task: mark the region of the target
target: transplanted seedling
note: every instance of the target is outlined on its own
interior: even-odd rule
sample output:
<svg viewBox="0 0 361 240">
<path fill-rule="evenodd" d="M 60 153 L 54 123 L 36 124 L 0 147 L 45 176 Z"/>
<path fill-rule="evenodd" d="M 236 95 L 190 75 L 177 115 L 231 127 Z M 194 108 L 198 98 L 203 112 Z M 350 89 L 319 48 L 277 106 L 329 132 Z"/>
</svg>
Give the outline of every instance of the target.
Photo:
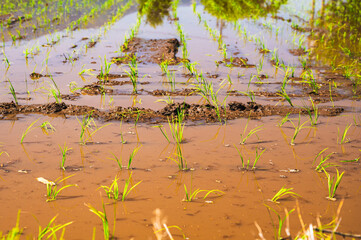
<svg viewBox="0 0 361 240">
<path fill-rule="evenodd" d="M 321 172 L 326 168 L 329 167 L 333 166 L 337 166 L 336 164 L 332 163 L 326 163 L 326 162 L 331 156 L 335 152 L 332 152 L 326 156 L 325 157 L 322 155 L 321 154 L 329 148 L 325 148 L 317 154 L 313 162 L 313 166 L 319 156 L 321 156 L 320 162 L 319 163 L 315 168 L 316 171 Z"/>
<path fill-rule="evenodd" d="M 61 148 L 62 156 L 62 160 L 60 166 L 61 169 L 65 170 L 65 164 L 67 152 L 73 148 L 68 148 L 66 145 L 66 143 L 64 143 L 64 147 L 63 148 L 59 145 L 60 150 Z"/>
<path fill-rule="evenodd" d="M 53 182 L 47 182 L 46 187 L 47 185 L 47 199 L 46 201 L 48 202 L 56 200 L 57 197 L 60 192 L 66 188 L 74 186 L 78 186 L 76 184 L 68 185 L 66 185 L 58 189 L 58 184 L 59 184 L 69 178 L 75 175 L 74 173 L 73 175 L 71 175 L 62 179 L 63 180 L 57 181 L 61 178 L 60 177 L 58 178 Z"/>
<path fill-rule="evenodd" d="M 63 224 L 55 225 L 54 222 L 57 216 L 56 216 L 51 219 L 46 227 L 42 229 L 42 228 L 40 225 L 39 228 L 38 240 L 40 240 L 44 238 L 49 239 L 49 238 L 56 239 L 57 239 L 56 234 L 56 232 L 62 229 L 64 229 L 63 230 L 61 235 L 63 236 L 65 232 L 65 227 L 73 223 L 74 222 L 70 222 Z M 62 239 L 62 238 L 63 237 L 59 238 Z"/>
<path fill-rule="evenodd" d="M 240 149 L 237 148 L 236 145 L 234 145 L 241 159 L 242 163 L 242 168 L 240 169 L 245 170 L 249 170 L 250 163 L 250 159 L 249 158 L 246 164 L 245 161 L 241 153 Z M 259 155 L 258 153 L 258 149 L 256 149 L 256 156 L 253 164 L 251 170 L 255 170 L 256 169 L 256 165 L 258 161 L 261 156 L 265 151 L 267 149 L 264 149 Z"/>
<path fill-rule="evenodd" d="M 85 145 L 92 137 L 96 132 L 105 127 L 111 124 L 107 124 L 100 127 L 97 127 L 95 122 L 93 118 L 92 119 L 92 114 L 93 112 L 88 113 L 90 114 L 85 114 L 82 119 L 82 121 L 81 121 L 77 118 L 78 121 L 81 126 L 80 143 L 81 145 Z"/>
<path fill-rule="evenodd" d="M 338 170 L 336 167 L 337 175 L 331 178 L 330 174 L 324 169 L 323 170 L 327 178 L 328 182 L 328 197 L 326 197 L 327 199 L 332 201 L 336 201 L 335 195 L 336 193 L 336 191 L 342 179 L 344 173 L 343 171 L 340 175 Z M 336 180 L 335 178 L 336 176 Z"/>
<path fill-rule="evenodd" d="M 262 127 L 264 125 L 258 126 L 252 129 L 247 133 L 246 133 L 248 125 L 250 118 L 248 118 L 247 122 L 244 129 L 243 133 L 240 134 L 241 138 L 240 144 L 245 144 L 245 143 L 249 137 L 250 137 L 260 131 L 263 130 Z"/>
<path fill-rule="evenodd" d="M 56 130 L 50 123 L 49 121 L 47 121 L 43 122 L 40 126 L 40 127 L 43 131 L 45 134 L 49 134 L 49 132 L 55 132 Z"/>
<path fill-rule="evenodd" d="M 278 200 L 283 197 L 287 195 L 289 195 L 293 197 L 300 197 L 300 195 L 294 192 L 292 192 L 293 188 L 286 188 L 283 186 L 273 197 L 273 198 L 269 200 L 275 203 L 279 203 Z"/>
<path fill-rule="evenodd" d="M 206 192 L 205 196 L 202 198 L 205 199 L 209 194 L 213 193 L 219 196 L 226 194 L 222 191 L 217 189 L 209 190 L 200 190 L 199 188 L 192 192 L 192 189 L 188 192 L 186 185 L 184 183 L 185 194 L 185 198 L 182 200 L 185 201 L 190 202 L 195 199 L 198 194 L 202 192 Z"/>
<path fill-rule="evenodd" d="M 104 239 L 107 240 L 109 239 L 110 235 L 109 229 L 109 225 L 105 209 L 104 201 L 102 204 L 104 213 L 96 209 L 91 205 L 89 204 L 85 204 L 85 206 L 87 206 L 91 212 L 98 216 L 101 220 L 103 225 Z"/>
<path fill-rule="evenodd" d="M 352 125 L 352 123 L 348 125 L 345 128 L 341 137 L 339 137 L 340 133 L 339 127 L 338 129 L 338 133 L 337 140 L 338 144 L 342 144 L 346 143 L 350 141 L 350 139 L 346 138 L 347 133 L 349 129 Z"/>
<path fill-rule="evenodd" d="M 128 162 L 127 168 L 128 170 L 131 169 L 130 167 L 135 155 L 136 155 L 139 150 L 140 149 L 142 145 L 141 146 L 135 147 L 130 155 Z"/>
<path fill-rule="evenodd" d="M 25 131 L 26 132 L 23 132 L 20 143 L 22 144 L 26 135 L 32 130 L 36 128 L 32 126 L 34 126 L 34 125 L 40 118 L 36 120 L 31 123 Z"/>
<path fill-rule="evenodd" d="M 294 129 L 295 130 L 291 140 L 291 145 L 295 145 L 294 141 L 295 141 L 296 138 L 299 133 L 303 128 L 308 128 L 304 126 L 305 124 L 309 122 L 310 121 L 305 121 L 305 122 L 301 124 L 301 117 L 299 112 L 299 114 L 298 122 L 297 126 L 294 124 L 292 120 L 289 120 L 289 122 L 293 125 Z"/>
<path fill-rule="evenodd" d="M 0 239 L 5 240 L 19 240 L 21 235 L 22 235 L 23 231 L 23 229 L 19 227 L 20 217 L 21 210 L 18 210 L 17 218 L 15 227 L 12 228 L 7 234 L 3 235 L 1 231 L 0 234 Z"/>
</svg>

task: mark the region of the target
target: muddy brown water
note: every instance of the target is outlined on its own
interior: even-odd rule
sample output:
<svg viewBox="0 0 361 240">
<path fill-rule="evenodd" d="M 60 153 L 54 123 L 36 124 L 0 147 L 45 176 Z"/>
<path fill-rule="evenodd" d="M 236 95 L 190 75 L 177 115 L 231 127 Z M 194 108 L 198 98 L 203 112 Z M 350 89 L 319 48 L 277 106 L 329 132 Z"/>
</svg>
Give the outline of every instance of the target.
<svg viewBox="0 0 361 240">
<path fill-rule="evenodd" d="M 36 17 L 24 23 L 23 29 L 16 20 L 2 35 L 1 58 L 9 58 L 10 67 L 3 60 L 0 72 L 0 101 L 1 105 L 0 138 L 0 198 L 0 229 L 4 234 L 15 226 L 18 209 L 24 239 L 37 238 L 39 226 L 45 227 L 55 215 L 57 224 L 72 223 L 66 227 L 64 239 L 103 239 L 103 227 L 99 218 L 89 210 L 89 204 L 102 212 L 104 203 L 112 239 L 156 239 L 153 228 L 154 210 L 161 209 L 163 221 L 176 239 L 206 239 L 259 239 L 258 223 L 266 239 L 274 239 L 278 224 L 277 213 L 283 220 L 286 212 L 295 209 L 281 228 L 281 236 L 286 237 L 288 227 L 293 239 L 302 231 L 301 217 L 306 226 L 330 223 L 337 216 L 341 221 L 336 231 L 361 235 L 361 191 L 360 171 L 361 143 L 360 87 L 352 83 L 360 73 L 358 44 L 340 37 L 333 40 L 333 33 L 327 33 L 327 23 L 338 17 L 327 13 L 328 22 L 323 21 L 332 1 L 290 1 L 266 9 L 257 3 L 250 5 L 246 8 L 227 10 L 233 0 L 215 10 L 209 1 L 198 2 L 194 12 L 190 1 L 180 1 L 176 20 L 172 12 L 159 6 L 171 7 L 171 2 L 161 1 L 146 13 L 129 51 L 138 61 L 138 94 L 133 94 L 133 88 L 125 70 L 129 71 L 128 61 L 111 65 L 109 79 L 97 79 L 105 60 L 109 61 L 124 54 L 118 51 L 137 20 L 138 4 L 132 5 L 123 17 L 108 25 L 103 25 L 120 6 L 125 6 L 122 1 L 69 32 L 64 31 L 65 24 L 75 18 L 79 13 L 34 33 L 28 31 Z M 194 89 L 198 81 L 181 64 L 168 66 L 176 81 L 174 90 L 158 64 L 162 57 L 175 63 L 184 60 L 176 23 L 180 23 L 187 41 L 188 54 L 187 58 L 214 88 L 218 93 L 219 105 L 225 100 L 229 120 L 222 124 L 218 122 L 214 111 Z M 171 137 L 166 115 L 158 113 L 173 107 L 166 105 L 165 100 L 203 106 L 206 117 L 196 114 L 196 109 L 186 118 L 182 151 L 189 170 L 181 171 L 172 159 L 176 159 L 176 145 Z M 327 162 L 334 164 L 325 170 L 333 177 L 337 170 L 345 173 L 336 193 L 336 201 L 327 200 L 328 193 L 326 173 L 314 171 L 321 158 L 314 160 L 317 154 L 327 147 L 323 156 L 333 153 Z M 304 108 L 311 105 L 309 96 L 315 101 L 321 115 L 316 126 L 306 123 L 295 140 L 295 145 L 290 144 L 295 129 L 290 122 L 278 127 L 285 114 L 292 113 L 289 117 L 296 126 L 301 110 L 300 124 L 310 120 Z M 108 199 L 101 186 L 109 186 L 117 175 L 120 192 L 131 173 L 133 185 L 141 181 L 124 202 Z M 83 115 L 93 108 L 98 115 L 95 121 L 98 127 L 104 126 L 94 134 L 86 145 L 79 144 L 81 129 L 79 122 Z M 46 202 L 46 185 L 37 181 L 38 176 L 52 181 L 72 176 L 58 186 L 77 184 L 60 192 L 56 201 Z M 275 51 L 283 64 L 295 69 L 286 89 L 295 107 L 290 107 L 279 95 L 286 69 L 274 62 Z M 310 84 L 302 82 L 304 58 L 320 86 L 319 93 L 312 92 Z M 120 123 L 120 112 L 138 108 L 147 109 L 153 113 L 140 119 L 135 127 L 135 113 Z M 184 185 L 190 190 L 219 190 L 225 193 L 220 196 L 212 194 L 203 199 L 206 193 L 202 192 L 191 202 L 186 203 Z M 291 188 L 299 197 L 284 196 L 276 204 L 269 201 L 282 187 Z M 140 147 L 129 170 L 119 168 L 113 157 L 121 158 L 125 167 L 130 155 L 135 147 Z M 236 147 L 251 166 L 256 155 L 264 150 L 254 171 L 242 169 L 242 162 Z M 252 107 L 244 112 L 230 111 L 232 101 L 234 106 L 267 106 L 267 115 Z M 250 137 L 244 145 L 239 144 L 246 125 L 246 133 L 257 126 L 263 129 Z M 9 33 L 17 29 L 28 32 L 25 38 L 12 42 Z M 209 31 L 221 35 L 228 54 L 225 61 L 216 38 Z M 56 130 L 47 134 L 38 125 L 50 121 Z M 63 104 L 56 104 L 50 89 L 61 91 Z M 65 171 L 60 168 L 64 144 L 70 148 L 66 156 Z M 346 136 L 347 142 L 339 145 L 341 135 L 348 124 L 352 124 Z M 20 105 L 10 104 L 14 99 L 9 90 L 11 81 Z M 163 125 L 172 143 L 168 142 L 154 122 Z M 353 77 L 347 80 L 342 66 L 352 67 Z M 38 52 L 26 59 L 24 51 L 38 48 Z M 35 120 L 35 125 L 20 144 L 22 135 Z M 297 47 L 302 38 L 309 54 Z M 254 91 L 256 105 L 245 94 Z M 271 52 L 259 50 L 261 40 Z M 8 16 L 3 7 L 0 20 Z M 326 34 L 324 42 L 320 41 L 322 34 Z M 236 60 L 236 64 L 229 64 L 232 58 Z M 13 16 L 21 16 L 13 9 Z M 241 59 L 247 59 L 247 64 L 242 64 Z"/>
<path fill-rule="evenodd" d="M 66 228 L 66 237 L 73 239 L 90 239 L 96 226 L 97 239 L 102 237 L 102 226 L 100 221 L 83 203 L 89 203 L 101 211 L 101 201 L 105 203 L 110 227 L 116 237 L 142 239 L 153 238 L 152 221 L 152 211 L 159 207 L 167 219 L 167 225 L 178 225 L 189 239 L 248 239 L 257 237 L 258 232 L 254 224 L 255 220 L 260 225 L 266 237 L 272 238 L 273 232 L 270 216 L 264 204 L 269 205 L 283 216 L 285 209 L 291 210 L 296 207 L 296 200 L 291 197 L 282 198 L 278 204 L 267 201 L 283 186 L 294 188 L 294 192 L 302 196 L 298 200 L 304 222 L 316 224 L 316 217 L 320 217 L 322 223 L 327 223 L 334 217 L 341 199 L 346 199 L 341 212 L 342 221 L 339 230 L 346 232 L 356 232 L 361 227 L 358 218 L 360 211 L 360 194 L 359 163 L 341 163 L 340 160 L 350 160 L 360 156 L 360 127 L 352 127 L 348 135 L 351 141 L 343 145 L 337 144 L 337 127 L 342 128 L 345 122 L 353 122 L 352 114 L 329 118 L 321 117 L 319 125 L 313 129 L 303 129 L 297 137 L 293 147 L 289 144 L 293 131 L 289 124 L 282 127 L 275 126 L 281 121 L 281 117 L 267 117 L 260 120 L 250 122 L 249 129 L 262 125 L 263 130 L 249 138 L 244 145 L 239 145 L 240 137 L 247 120 L 234 120 L 223 126 L 213 125 L 186 125 L 184 132 L 185 141 L 182 145 L 184 157 L 192 171 L 179 171 L 177 165 L 167 158 L 172 156 L 175 146 L 173 142 L 169 144 L 158 129 L 151 126 L 142 124 L 138 126 L 123 124 L 122 130 L 126 144 L 121 143 L 119 123 L 113 122 L 93 135 L 93 144 L 79 145 L 80 126 L 75 118 L 66 119 L 41 117 L 41 121 L 50 121 L 57 131 L 46 136 L 39 127 L 30 132 L 20 145 L 21 134 L 27 127 L 30 119 L 37 119 L 39 116 L 27 116 L 26 120 L 0 122 L 2 129 L 6 129 L 6 134 L 1 135 L 2 150 L 6 150 L 10 157 L 2 155 L 1 188 L 2 201 L 0 222 L 4 229 L 9 229 L 14 226 L 17 210 L 21 208 L 20 226 L 25 227 L 24 234 L 30 235 L 36 232 L 39 224 L 44 227 L 53 216 L 58 215 L 57 223 L 74 222 Z M 346 171 L 336 195 L 338 200 L 334 202 L 327 200 L 327 181 L 324 173 L 316 172 L 312 163 L 316 154 L 328 146 L 327 153 L 335 152 L 329 161 L 338 164 L 340 171 Z M 116 175 L 120 177 L 119 184 L 121 188 L 131 171 L 133 175 L 133 182 L 142 181 L 124 202 L 107 199 L 104 191 L 98 188 L 102 185 L 109 186 Z M 54 202 L 46 202 L 46 186 L 35 179 L 41 176 L 49 180 L 67 176 L 76 174 L 67 180 L 65 184 L 75 184 L 79 186 L 65 189 Z M 220 197 L 210 195 L 204 200 L 201 193 L 193 202 L 183 202 L 185 195 L 183 184 L 194 189 L 218 189 L 226 193 Z M 234 146 L 238 147 L 247 159 L 255 157 L 255 149 L 266 149 L 258 162 L 256 171 L 240 171 L 241 160 Z M 123 158 L 123 165 L 127 164 L 128 157 L 135 146 L 141 146 L 132 163 L 132 171 L 124 169 L 120 171 L 111 153 Z M 64 143 L 71 148 L 67 156 L 65 172 L 59 169 L 61 158 L 60 148 Z M 294 236 L 301 228 L 297 214 L 293 212 L 290 216 L 291 232 Z M 179 231 L 173 228 L 171 231 L 178 239 Z M 297 173 L 285 172 L 297 168 Z M 18 170 L 27 170 L 29 173 L 19 173 Z M 330 174 L 335 174 L 334 170 L 329 169 Z M 275 221 L 275 214 L 270 215 Z"/>
</svg>

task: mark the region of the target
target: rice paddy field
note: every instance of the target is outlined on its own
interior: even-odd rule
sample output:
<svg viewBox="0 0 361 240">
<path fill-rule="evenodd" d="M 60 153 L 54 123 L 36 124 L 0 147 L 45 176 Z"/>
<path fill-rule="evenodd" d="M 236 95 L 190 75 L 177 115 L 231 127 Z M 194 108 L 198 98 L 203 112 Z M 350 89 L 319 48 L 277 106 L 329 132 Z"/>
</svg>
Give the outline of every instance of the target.
<svg viewBox="0 0 361 240">
<path fill-rule="evenodd" d="M 2 0 L 0 7 L 0 129 L 0 239 L 361 239 L 361 165 L 361 103 L 361 3 L 356 0 L 238 0 L 234 1 L 140 0 Z"/>
</svg>

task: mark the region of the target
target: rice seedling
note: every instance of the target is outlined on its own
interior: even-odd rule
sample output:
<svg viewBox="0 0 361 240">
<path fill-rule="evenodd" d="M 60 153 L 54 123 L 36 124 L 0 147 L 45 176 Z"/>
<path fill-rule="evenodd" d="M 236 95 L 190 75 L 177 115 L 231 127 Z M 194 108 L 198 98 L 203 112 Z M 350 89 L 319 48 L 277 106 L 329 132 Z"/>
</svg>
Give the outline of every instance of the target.
<svg viewBox="0 0 361 240">
<path fill-rule="evenodd" d="M 10 92 L 12 95 L 14 99 L 16 105 L 18 105 L 18 102 L 15 90 L 10 80 L 8 80 L 9 84 L 9 88 Z"/>
<path fill-rule="evenodd" d="M 49 134 L 49 132 L 55 132 L 56 130 L 51 124 L 49 121 L 47 121 L 43 122 L 40 126 L 40 127 L 43 131 L 45 134 Z"/>
<path fill-rule="evenodd" d="M 171 135 L 176 143 L 182 143 L 183 139 L 183 135 L 185 123 L 183 123 L 184 117 L 184 109 L 183 109 L 177 112 L 177 118 L 172 117 L 171 121 L 168 117 L 168 122 L 171 133 Z"/>
<path fill-rule="evenodd" d="M 295 143 L 294 143 L 296 138 L 300 131 L 304 128 L 308 128 L 309 127 L 304 127 L 305 124 L 309 122 L 310 121 L 305 121 L 305 122 L 301 124 L 301 117 L 299 112 L 299 115 L 297 127 L 292 120 L 289 120 L 289 122 L 293 125 L 294 129 L 294 133 L 291 140 L 291 145 L 295 145 Z"/>
<path fill-rule="evenodd" d="M 103 212 L 100 211 L 96 209 L 91 205 L 89 204 L 85 204 L 89 209 L 89 211 L 93 213 L 99 217 L 101 219 L 103 226 L 104 239 L 106 240 L 110 239 L 109 225 L 105 208 L 104 202 L 102 202 Z"/>
<path fill-rule="evenodd" d="M 125 201 L 127 197 L 132 190 L 134 190 L 135 187 L 139 185 L 142 181 L 140 181 L 135 184 L 131 186 L 130 186 L 132 179 L 132 172 L 131 172 L 128 179 L 126 179 L 122 194 L 122 199 L 120 200 Z"/>
<path fill-rule="evenodd" d="M 55 201 L 59 193 L 65 189 L 69 187 L 76 186 L 77 186 L 76 184 L 66 185 L 58 189 L 58 185 L 62 182 L 71 177 L 75 175 L 75 174 L 68 176 L 59 181 L 60 177 L 56 179 L 56 180 L 52 182 L 48 182 L 46 185 L 47 189 L 47 202 L 54 201 Z"/>
<path fill-rule="evenodd" d="M 110 71 L 111 67 L 111 64 L 112 66 L 113 62 L 107 62 L 106 57 L 105 55 L 104 57 L 104 61 L 102 63 L 100 72 L 98 76 L 101 79 L 103 79 L 107 77 Z M 100 60 L 102 61 L 101 57 Z"/>
<path fill-rule="evenodd" d="M 289 75 L 289 69 L 287 68 L 284 79 L 283 80 L 281 87 L 281 89 L 277 94 L 285 99 L 290 105 L 290 106 L 294 107 L 293 106 L 292 102 L 286 91 L 286 89 L 287 85 L 290 80 L 288 79 Z"/>
<path fill-rule="evenodd" d="M 329 148 L 325 148 L 318 153 L 313 161 L 312 166 L 316 162 L 317 158 L 321 156 L 320 162 L 319 163 L 315 168 L 316 171 L 321 172 L 322 172 L 322 170 L 328 167 L 334 166 L 338 166 L 336 164 L 330 163 L 326 163 L 327 160 L 331 157 L 334 152 L 332 152 L 324 157 L 322 154 L 324 152 Z"/>
<path fill-rule="evenodd" d="M 242 166 L 241 169 L 244 170 L 249 170 L 250 165 L 250 159 L 247 160 L 247 164 L 245 161 L 242 155 L 241 150 L 236 147 L 236 145 L 233 146 L 236 148 L 236 149 L 241 159 Z M 256 156 L 251 169 L 250 170 L 256 170 L 256 165 L 258 161 L 262 155 L 265 151 L 267 149 L 264 149 L 259 155 L 258 153 L 258 149 L 256 149 Z"/>
<path fill-rule="evenodd" d="M 346 138 L 347 133 L 349 129 L 352 125 L 352 123 L 350 124 L 348 124 L 345 128 L 343 132 L 341 137 L 339 137 L 340 135 L 340 130 L 338 127 L 337 143 L 339 144 L 343 144 L 348 142 L 351 140 L 348 138 Z"/>
<path fill-rule="evenodd" d="M 159 65 L 164 75 L 165 74 L 166 75 L 169 70 L 168 71 L 168 66 L 169 62 L 166 60 L 164 61 L 162 61 Z"/>
<path fill-rule="evenodd" d="M 268 211 L 271 218 L 271 220 L 273 226 L 275 239 L 292 239 L 289 230 L 289 215 L 296 209 L 293 209 L 289 211 L 287 209 L 283 210 L 285 211 L 285 216 L 282 218 L 281 216 L 276 210 L 269 206 L 265 204 L 264 205 L 268 208 L 266 209 L 270 210 L 276 214 L 278 221 L 277 227 L 275 223 L 274 222 L 272 217 L 271 217 L 271 213 Z M 287 237 L 283 238 L 281 232 L 283 227 L 286 222 L 286 224 L 285 231 L 287 235 Z"/>
<path fill-rule="evenodd" d="M 312 98 L 310 96 L 311 105 L 312 103 L 312 108 L 307 106 L 303 107 L 307 112 L 308 116 L 309 116 L 311 125 L 313 126 L 317 125 L 317 122 L 319 117 L 318 113 L 318 109 L 317 104 L 316 106 Z"/>
<path fill-rule="evenodd" d="M 197 62 L 191 63 L 188 61 L 182 61 L 182 62 L 184 66 L 189 72 L 189 74 L 194 75 L 198 74 L 197 73 L 197 69 L 196 71 L 195 65 L 199 64 Z"/>
<path fill-rule="evenodd" d="M 118 182 L 119 178 L 116 176 L 112 182 L 112 183 L 109 187 L 107 186 L 103 186 L 103 185 L 97 189 L 102 188 L 106 193 L 108 198 L 111 199 L 118 200 L 119 198 L 119 191 Z"/>
<path fill-rule="evenodd" d="M 5 240 L 19 240 L 21 235 L 22 235 L 23 231 L 23 229 L 19 227 L 20 217 L 21 210 L 18 210 L 17 218 L 15 227 L 14 227 L 9 231 L 4 236 L 0 230 L 0 239 Z"/>
<path fill-rule="evenodd" d="M 133 89 L 133 93 L 136 94 L 137 94 L 137 90 L 138 74 L 138 65 L 136 60 L 136 56 L 134 55 L 131 60 L 132 61 L 128 64 L 129 68 L 129 71 L 125 70 L 125 71 L 128 75 L 132 83 Z"/>
<path fill-rule="evenodd" d="M 44 238 L 49 239 L 49 238 L 53 239 L 57 239 L 56 235 L 56 231 L 57 232 L 62 229 L 62 233 L 60 239 L 64 239 L 63 238 L 65 231 L 65 227 L 73 223 L 74 222 L 67 222 L 69 223 L 55 225 L 54 222 L 57 216 L 54 216 L 49 222 L 46 227 L 42 228 L 43 227 L 39 226 L 38 240 L 40 240 Z"/>
<path fill-rule="evenodd" d="M 165 129 L 163 131 L 162 127 L 163 129 L 163 125 L 158 125 L 153 127 L 158 128 L 159 128 L 162 134 L 166 139 L 168 142 L 169 144 L 170 142 L 170 141 L 168 137 L 167 133 Z"/>
<path fill-rule="evenodd" d="M 320 89 L 320 85 L 317 82 L 314 77 L 313 72 L 312 70 L 308 69 L 308 70 L 304 72 L 301 76 L 305 82 L 307 82 L 312 89 L 312 91 L 316 94 L 318 94 L 318 90 Z"/>
<path fill-rule="evenodd" d="M 63 149 L 59 144 L 59 148 L 61 149 L 62 156 L 62 160 L 60 166 L 61 169 L 65 170 L 65 164 L 67 152 L 73 148 L 68 148 L 68 145 L 67 147 L 65 142 L 64 144 L 64 145 Z"/>
<path fill-rule="evenodd" d="M 3 60 L 6 64 L 7 68 L 9 68 L 11 64 L 4 51 L 5 50 L 2 50 L 4 58 L 3 59 Z"/>
<path fill-rule="evenodd" d="M 289 116 L 291 113 L 287 113 L 285 117 L 283 118 L 282 118 L 281 122 L 277 125 L 280 127 L 281 127 L 288 121 L 290 121 Z"/>
<path fill-rule="evenodd" d="M 22 136 L 20 142 L 22 144 L 26 135 L 32 130 L 36 128 L 32 126 L 40 119 L 40 118 L 36 120 L 31 123 L 25 131 L 25 132 L 22 133 Z"/>
<path fill-rule="evenodd" d="M 245 144 L 248 138 L 255 134 L 257 135 L 256 133 L 262 130 L 263 130 L 262 127 L 264 125 L 258 126 L 252 129 L 247 133 L 247 129 L 249 122 L 250 118 L 248 118 L 247 121 L 246 125 L 245 125 L 243 133 L 240 134 L 241 138 L 240 144 Z"/>
<path fill-rule="evenodd" d="M 341 173 L 341 175 L 336 167 L 336 176 L 334 176 L 331 178 L 330 174 L 324 169 L 323 170 L 327 178 L 328 182 L 328 197 L 326 197 L 327 199 L 332 201 L 336 201 L 335 195 L 343 176 L 344 172 Z M 336 177 L 336 180 L 335 178 Z"/>
<path fill-rule="evenodd" d="M 220 196 L 226 194 L 222 191 L 217 189 L 209 190 L 203 190 L 199 189 L 199 188 L 194 191 L 193 192 L 191 188 L 189 192 L 188 191 L 186 186 L 184 183 L 185 195 L 185 199 L 184 197 L 183 201 L 190 202 L 194 200 L 198 194 L 202 192 L 206 192 L 206 193 L 203 198 L 204 199 L 210 194 L 212 193 L 217 195 Z"/>
<path fill-rule="evenodd" d="M 128 162 L 127 168 L 128 170 L 131 169 L 130 167 L 133 160 L 135 156 L 141 147 L 143 145 L 139 146 L 133 149 L 132 153 L 130 155 Z"/>
<path fill-rule="evenodd" d="M 275 203 L 279 203 L 278 200 L 283 197 L 285 196 L 300 197 L 300 195 L 294 192 L 292 192 L 293 188 L 286 188 L 283 186 L 272 198 L 271 200 L 270 198 L 270 201 Z"/>
<path fill-rule="evenodd" d="M 82 121 L 81 121 L 77 118 L 78 121 L 81 127 L 80 139 L 80 143 L 81 145 L 85 145 L 92 137 L 96 132 L 105 127 L 111 124 L 107 124 L 100 127 L 97 127 L 95 122 L 92 116 L 93 111 L 92 110 L 89 114 L 85 114 L 82 119 Z M 94 127 L 94 131 L 93 129 Z M 87 134 L 87 138 L 86 136 Z"/>
<path fill-rule="evenodd" d="M 116 161 L 120 170 L 124 169 L 123 168 L 122 163 L 122 158 L 120 157 L 119 159 L 114 153 L 110 153 L 113 155 L 113 158 L 108 158 L 115 161 Z"/>
</svg>

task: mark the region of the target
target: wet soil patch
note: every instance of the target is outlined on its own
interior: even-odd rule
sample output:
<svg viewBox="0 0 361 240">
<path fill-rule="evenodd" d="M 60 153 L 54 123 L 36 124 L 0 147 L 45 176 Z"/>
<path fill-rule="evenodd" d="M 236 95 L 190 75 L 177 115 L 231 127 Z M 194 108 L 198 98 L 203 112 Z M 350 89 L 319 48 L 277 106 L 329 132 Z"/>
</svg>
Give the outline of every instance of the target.
<svg viewBox="0 0 361 240">
<path fill-rule="evenodd" d="M 230 57 L 232 58 L 228 58 L 221 61 L 218 61 L 218 64 L 225 64 L 227 66 L 238 67 L 247 68 L 254 67 L 256 66 L 252 64 L 248 64 L 248 58 L 238 57 Z"/>
<path fill-rule="evenodd" d="M 123 46 L 124 52 L 131 56 L 136 55 L 138 62 L 153 63 L 159 64 L 164 61 L 168 61 L 170 65 L 178 64 L 183 59 L 176 57 L 180 44 L 177 38 L 165 39 L 153 39 L 133 38 L 132 42 L 129 42 L 128 46 Z M 129 60 L 130 57 L 123 56 L 112 59 L 117 63 L 124 63 Z"/>
<path fill-rule="evenodd" d="M 17 105 L 13 102 L 0 104 L 0 113 L 3 120 L 7 115 L 26 114 L 36 113 L 39 114 L 56 114 L 59 116 L 73 115 L 78 116 L 88 114 L 92 111 L 92 116 L 106 121 L 113 120 L 135 121 L 134 120 L 145 122 L 164 122 L 170 117 L 177 117 L 179 111 L 184 111 L 185 116 L 185 120 L 198 121 L 214 122 L 218 121 L 218 116 L 214 106 L 207 104 L 199 104 L 177 103 L 169 104 L 162 109 L 157 111 L 150 109 L 131 107 L 124 108 L 120 106 L 110 110 L 100 110 L 93 107 L 85 106 L 80 106 L 62 103 L 37 104 L 29 105 Z M 219 108 L 221 118 L 229 120 L 244 117 L 259 118 L 264 116 L 279 115 L 286 115 L 287 113 L 296 114 L 301 113 L 306 114 L 305 110 L 301 108 L 295 108 L 287 106 L 279 106 L 263 105 L 252 102 L 243 103 L 234 101 L 229 103 L 225 109 L 223 107 Z M 319 107 L 319 115 L 330 116 L 334 116 L 342 113 L 345 109 L 338 107 Z"/>
<path fill-rule="evenodd" d="M 98 79 L 101 79 L 106 82 L 109 80 L 114 79 L 124 78 L 128 78 L 129 76 L 126 74 L 113 74 L 109 73 L 107 74 L 106 74 L 102 76 L 99 73 L 97 76 Z"/>
<path fill-rule="evenodd" d="M 290 54 L 294 55 L 295 56 L 301 56 L 306 54 L 307 53 L 304 49 L 300 48 L 296 48 L 298 49 L 290 49 L 288 50 Z"/>
<path fill-rule="evenodd" d="M 50 77 L 50 75 L 45 75 L 47 74 L 44 75 L 40 73 L 32 72 L 34 73 L 32 73 L 29 75 L 31 79 L 35 80 L 38 79 L 42 78 L 43 77 Z"/>
<path fill-rule="evenodd" d="M 151 91 L 148 93 L 154 96 L 188 96 L 195 95 L 196 93 L 196 91 L 192 89 L 185 89 L 173 91 L 160 90 L 156 89 L 158 90 Z"/>
</svg>

